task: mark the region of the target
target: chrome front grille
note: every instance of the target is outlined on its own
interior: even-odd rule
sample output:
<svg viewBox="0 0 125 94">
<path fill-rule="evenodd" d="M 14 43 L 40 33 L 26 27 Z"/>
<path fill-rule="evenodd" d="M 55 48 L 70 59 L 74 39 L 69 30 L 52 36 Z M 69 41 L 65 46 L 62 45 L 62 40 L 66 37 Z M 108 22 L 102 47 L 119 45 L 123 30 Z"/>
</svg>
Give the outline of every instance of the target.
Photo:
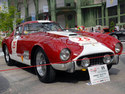
<svg viewBox="0 0 125 94">
<path fill-rule="evenodd" d="M 104 55 L 108 55 L 107 54 L 111 56 L 112 59 L 114 56 L 114 54 L 109 52 L 110 53 L 100 53 L 88 55 L 80 57 L 77 61 L 77 65 L 80 66 L 81 66 L 81 60 L 85 57 L 89 58 L 90 60 L 90 66 L 96 65 L 100 65 L 104 64 L 103 59 Z"/>
</svg>

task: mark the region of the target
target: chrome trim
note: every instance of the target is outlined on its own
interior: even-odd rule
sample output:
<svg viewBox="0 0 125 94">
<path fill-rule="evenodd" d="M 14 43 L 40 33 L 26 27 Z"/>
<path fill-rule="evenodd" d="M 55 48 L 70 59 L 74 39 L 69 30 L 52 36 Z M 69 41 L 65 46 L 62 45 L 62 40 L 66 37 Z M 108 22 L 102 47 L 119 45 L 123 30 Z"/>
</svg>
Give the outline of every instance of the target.
<svg viewBox="0 0 125 94">
<path fill-rule="evenodd" d="M 31 65 L 31 60 L 29 58 L 28 60 L 24 58 L 23 59 L 23 63 L 21 57 L 17 56 L 17 54 L 10 54 L 10 58 L 16 61 L 24 64 Z"/>
<path fill-rule="evenodd" d="M 78 66 L 76 61 L 72 61 L 74 62 L 71 62 L 63 64 L 52 64 L 52 67 L 57 70 L 64 71 L 68 71 L 66 72 L 72 73 L 77 70 L 80 70 L 84 68 L 85 69 L 87 69 L 87 67 L 84 67 Z M 109 64 L 115 65 L 118 64 L 119 60 L 119 55 L 114 55 L 114 57 L 112 63 Z M 108 65 L 108 64 L 107 63 L 107 65 Z"/>
<path fill-rule="evenodd" d="M 117 65 L 119 62 L 119 55 L 114 55 L 114 56 L 113 60 L 111 64 L 113 65 Z"/>
<path fill-rule="evenodd" d="M 60 64 L 51 64 L 54 69 L 62 71 L 66 71 L 70 73 L 73 73 L 75 70 L 75 62 L 68 62 L 70 63 Z"/>
</svg>

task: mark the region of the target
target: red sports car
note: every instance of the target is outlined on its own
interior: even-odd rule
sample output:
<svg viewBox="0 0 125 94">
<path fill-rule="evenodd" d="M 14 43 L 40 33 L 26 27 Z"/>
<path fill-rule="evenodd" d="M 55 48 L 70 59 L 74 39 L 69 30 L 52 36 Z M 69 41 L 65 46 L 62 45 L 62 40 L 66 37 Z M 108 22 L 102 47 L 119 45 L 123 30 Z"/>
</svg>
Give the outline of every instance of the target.
<svg viewBox="0 0 125 94">
<path fill-rule="evenodd" d="M 39 20 L 41 21 L 31 21 L 20 24 L 9 37 L 7 37 L 3 40 L 2 45 L 3 50 L 5 59 L 7 65 L 12 65 L 14 60 L 31 66 L 36 66 L 35 69 L 40 81 L 45 82 L 52 82 L 55 78 L 55 70 L 67 71 L 68 72 L 72 73 L 77 70 L 87 69 L 89 67 L 94 65 L 98 65 L 107 64 L 108 69 L 110 69 L 113 65 L 118 64 L 119 60 L 119 55 L 122 53 L 123 47 L 120 41 L 108 35 L 99 33 L 93 33 L 76 31 L 68 30 L 64 30 L 60 25 L 55 22 L 43 20 Z"/>
</svg>

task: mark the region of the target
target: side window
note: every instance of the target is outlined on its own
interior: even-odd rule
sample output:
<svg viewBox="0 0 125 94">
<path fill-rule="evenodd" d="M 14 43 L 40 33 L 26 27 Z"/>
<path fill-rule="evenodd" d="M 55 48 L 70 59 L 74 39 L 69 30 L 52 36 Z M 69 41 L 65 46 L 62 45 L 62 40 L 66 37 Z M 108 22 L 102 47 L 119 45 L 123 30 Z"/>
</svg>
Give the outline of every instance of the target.
<svg viewBox="0 0 125 94">
<path fill-rule="evenodd" d="M 29 30 L 29 24 L 28 24 L 24 26 L 24 35 L 26 35 L 30 33 Z"/>
<path fill-rule="evenodd" d="M 22 26 L 20 26 L 16 28 L 16 30 L 15 35 L 19 35 L 22 34 L 22 28 L 23 30 Z"/>
<path fill-rule="evenodd" d="M 24 26 L 24 33 L 25 35 L 28 34 L 39 32 L 41 28 L 40 25 L 41 24 L 35 23 L 31 23 L 33 24 L 28 24 Z"/>
</svg>

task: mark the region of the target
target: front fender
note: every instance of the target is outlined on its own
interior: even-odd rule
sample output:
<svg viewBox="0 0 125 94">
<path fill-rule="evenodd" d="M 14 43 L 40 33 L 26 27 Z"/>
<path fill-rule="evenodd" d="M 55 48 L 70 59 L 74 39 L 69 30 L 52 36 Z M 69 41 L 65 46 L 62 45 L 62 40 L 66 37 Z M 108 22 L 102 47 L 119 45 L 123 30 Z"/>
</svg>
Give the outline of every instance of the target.
<svg viewBox="0 0 125 94">
<path fill-rule="evenodd" d="M 67 47 L 64 43 L 57 39 L 58 40 L 44 41 L 40 42 L 35 44 L 34 46 L 36 46 L 36 45 L 42 48 L 47 56 L 50 62 L 51 63 L 55 63 L 62 62 L 60 58 L 60 53 L 62 49 L 67 48 Z M 33 48 L 33 47 L 32 46 L 32 48 Z"/>
<path fill-rule="evenodd" d="M 5 44 L 8 48 L 9 53 L 12 54 L 11 44 L 13 39 L 13 37 L 9 37 L 5 38 L 2 42 L 2 51 L 4 51 L 4 46 Z"/>
</svg>

